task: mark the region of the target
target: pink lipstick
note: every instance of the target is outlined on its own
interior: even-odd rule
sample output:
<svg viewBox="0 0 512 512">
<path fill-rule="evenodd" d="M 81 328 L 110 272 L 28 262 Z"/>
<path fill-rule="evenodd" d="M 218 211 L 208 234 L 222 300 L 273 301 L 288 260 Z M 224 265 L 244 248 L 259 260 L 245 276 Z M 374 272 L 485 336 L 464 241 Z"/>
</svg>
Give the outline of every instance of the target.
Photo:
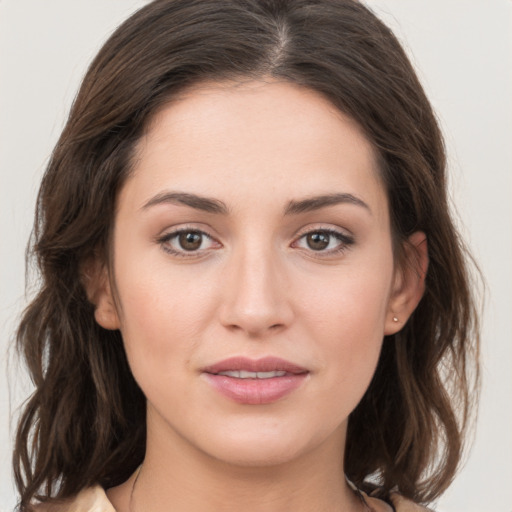
<svg viewBox="0 0 512 512">
<path fill-rule="evenodd" d="M 304 368 L 279 358 L 273 357 L 267 357 L 256 360 L 243 357 L 235 357 L 224 360 L 202 369 L 203 374 L 210 385 L 219 392 L 228 398 L 238 403 L 255 405 L 272 403 L 287 395 L 297 388 L 305 379 L 309 372 Z"/>
</svg>

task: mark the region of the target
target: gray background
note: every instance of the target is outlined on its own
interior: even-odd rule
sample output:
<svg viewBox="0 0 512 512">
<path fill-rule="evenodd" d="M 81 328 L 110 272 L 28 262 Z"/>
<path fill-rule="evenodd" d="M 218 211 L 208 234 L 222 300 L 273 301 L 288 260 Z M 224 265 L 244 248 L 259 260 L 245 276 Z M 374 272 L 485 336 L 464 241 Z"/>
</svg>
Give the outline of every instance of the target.
<svg viewBox="0 0 512 512">
<path fill-rule="evenodd" d="M 512 200 L 512 1 L 505 0 L 368 0 L 368 4 L 394 29 L 409 51 L 438 114 L 446 136 L 450 165 L 450 186 L 461 227 L 485 275 L 488 287 L 484 318 L 483 343 L 484 383 L 479 422 L 471 456 L 453 485 L 436 506 L 439 512 L 512 512 Z M 26 302 L 24 291 L 24 248 L 30 232 L 34 202 L 39 180 L 87 64 L 113 29 L 136 8 L 146 3 L 141 0 L 0 0 L 0 369 L 0 512 L 13 509 L 15 498 L 10 472 L 12 425 L 9 418 L 30 390 L 30 383 L 8 351 L 19 314 Z"/>
</svg>

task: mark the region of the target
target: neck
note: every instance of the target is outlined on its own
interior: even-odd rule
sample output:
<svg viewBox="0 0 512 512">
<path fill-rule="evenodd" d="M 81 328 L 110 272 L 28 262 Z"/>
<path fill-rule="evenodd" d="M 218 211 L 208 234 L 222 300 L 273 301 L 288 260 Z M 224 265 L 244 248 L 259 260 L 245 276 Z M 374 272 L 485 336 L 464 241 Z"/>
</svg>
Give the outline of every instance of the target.
<svg viewBox="0 0 512 512">
<path fill-rule="evenodd" d="M 149 429 L 146 457 L 139 473 L 121 486 L 109 492 L 109 497 L 119 512 L 167 512 L 171 507 L 174 512 L 267 512 L 311 512 L 320 510 L 328 512 L 349 512 L 362 510 L 360 501 L 346 483 L 343 468 L 343 458 L 344 432 L 337 432 L 319 447 L 286 461 L 254 465 L 233 464 L 216 459 L 181 440 L 158 436 L 154 437 Z M 154 444 L 151 439 L 159 439 Z"/>
</svg>

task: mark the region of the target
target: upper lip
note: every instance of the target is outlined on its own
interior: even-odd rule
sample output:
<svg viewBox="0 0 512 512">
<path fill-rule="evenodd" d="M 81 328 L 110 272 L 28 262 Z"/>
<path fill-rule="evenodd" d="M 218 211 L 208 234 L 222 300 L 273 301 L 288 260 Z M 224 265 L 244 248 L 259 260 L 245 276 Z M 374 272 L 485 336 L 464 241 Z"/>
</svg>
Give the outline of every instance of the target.
<svg viewBox="0 0 512 512">
<path fill-rule="evenodd" d="M 232 357 L 213 364 L 202 369 L 202 372 L 214 374 L 227 371 L 238 371 L 243 370 L 253 372 L 285 371 L 288 373 L 299 374 L 308 372 L 307 369 L 280 358 L 276 357 L 266 357 L 258 359 L 252 359 L 245 357 Z"/>
</svg>

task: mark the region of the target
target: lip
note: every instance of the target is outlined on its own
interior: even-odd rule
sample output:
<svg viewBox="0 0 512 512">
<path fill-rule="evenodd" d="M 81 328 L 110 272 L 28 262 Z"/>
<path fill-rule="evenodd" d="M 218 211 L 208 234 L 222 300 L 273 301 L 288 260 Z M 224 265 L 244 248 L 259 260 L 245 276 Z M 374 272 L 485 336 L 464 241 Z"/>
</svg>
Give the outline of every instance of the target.
<svg viewBox="0 0 512 512">
<path fill-rule="evenodd" d="M 307 369 L 280 358 L 270 356 L 254 360 L 243 356 L 239 356 L 226 359 L 206 367 L 202 369 L 203 372 L 213 374 L 232 370 L 234 371 L 241 370 L 256 372 L 285 371 L 292 374 L 297 374 L 308 373 Z"/>
<path fill-rule="evenodd" d="M 209 384 L 218 392 L 229 399 L 241 404 L 258 405 L 273 403 L 291 393 L 303 383 L 309 373 L 307 369 L 280 358 L 272 357 L 266 357 L 255 360 L 244 357 L 234 357 L 216 363 L 202 369 L 202 375 Z M 219 374 L 221 372 L 242 370 L 256 372 L 286 371 L 286 375 L 264 379 L 252 378 L 243 379 Z"/>
</svg>

